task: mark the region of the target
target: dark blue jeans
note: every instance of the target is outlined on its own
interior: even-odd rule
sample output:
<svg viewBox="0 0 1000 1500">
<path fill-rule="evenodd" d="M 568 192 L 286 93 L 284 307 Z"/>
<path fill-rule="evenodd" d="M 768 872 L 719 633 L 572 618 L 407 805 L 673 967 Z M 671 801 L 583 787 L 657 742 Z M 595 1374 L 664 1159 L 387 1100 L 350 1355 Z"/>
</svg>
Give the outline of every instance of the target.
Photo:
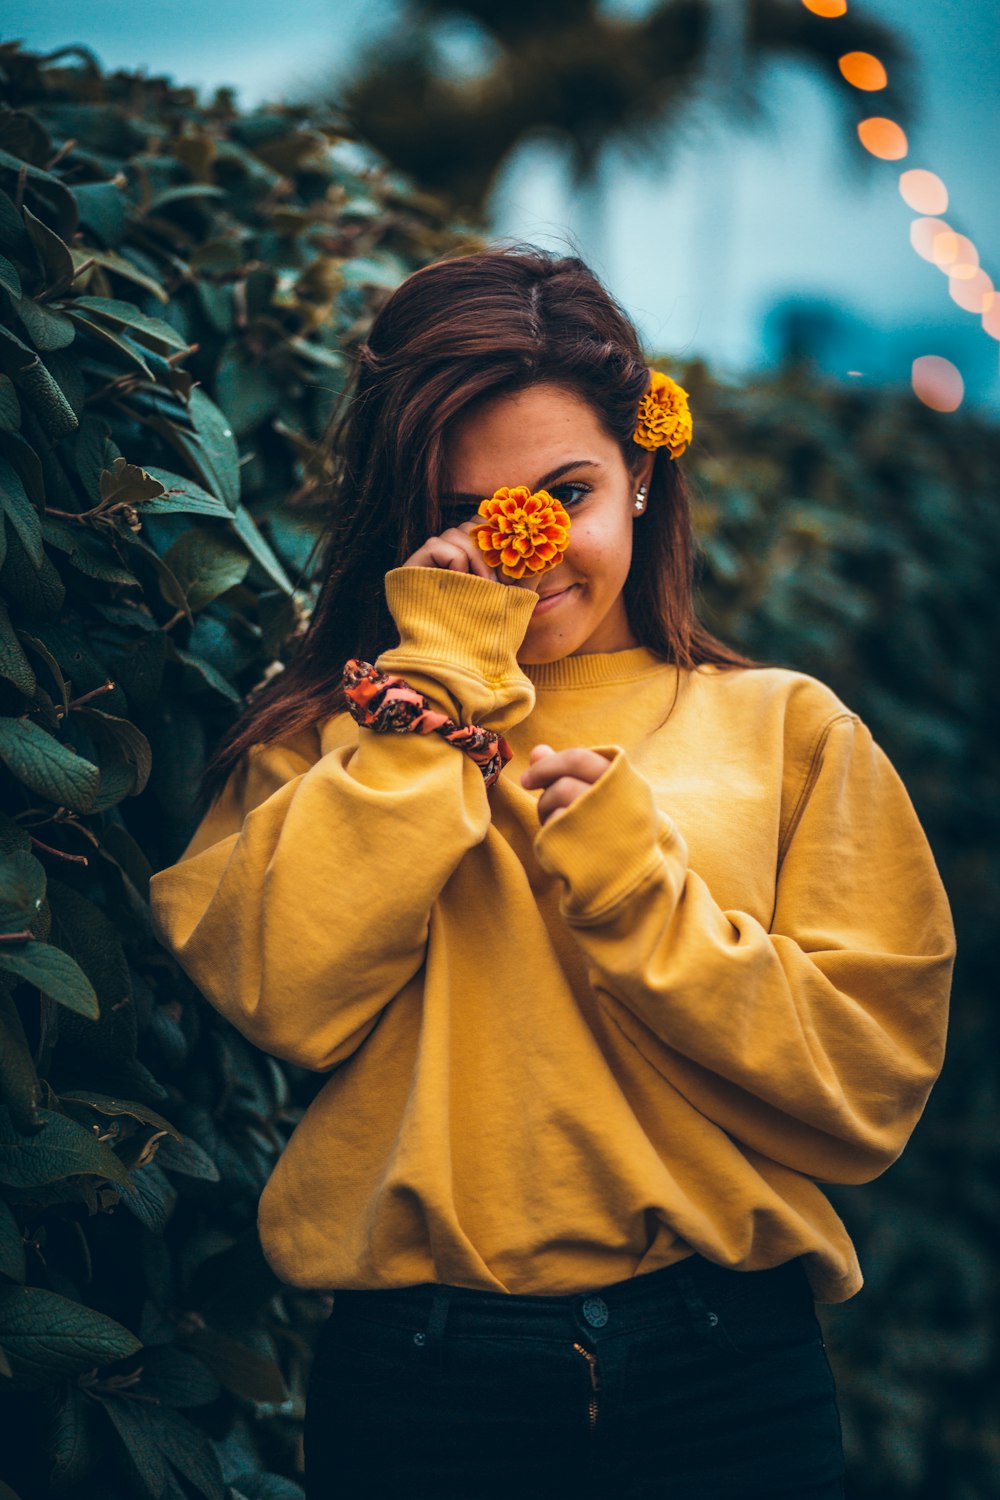
<svg viewBox="0 0 1000 1500">
<path fill-rule="evenodd" d="M 834 1383 L 806 1278 L 799 1260 L 762 1272 L 732 1272 L 695 1256 L 675 1265 L 573 1296 L 510 1295 L 432 1284 L 387 1291 L 337 1291 L 332 1312 L 319 1334 L 307 1395 L 304 1438 L 307 1500 L 408 1500 L 551 1500 L 564 1496 L 643 1500 L 840 1500 L 844 1493 L 842 1441 Z"/>
</svg>

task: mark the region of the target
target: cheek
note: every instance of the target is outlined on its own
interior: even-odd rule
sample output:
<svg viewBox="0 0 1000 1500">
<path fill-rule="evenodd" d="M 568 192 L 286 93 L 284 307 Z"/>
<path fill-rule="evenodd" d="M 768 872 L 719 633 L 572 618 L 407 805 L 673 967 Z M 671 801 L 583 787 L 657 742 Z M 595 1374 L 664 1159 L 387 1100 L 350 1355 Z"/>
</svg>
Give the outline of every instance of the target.
<svg viewBox="0 0 1000 1500">
<path fill-rule="evenodd" d="M 595 583 L 601 581 L 611 585 L 624 579 L 631 561 L 632 539 L 631 522 L 622 524 L 615 516 L 583 520 L 575 525 L 567 557 L 584 574 L 589 575 Z"/>
</svg>

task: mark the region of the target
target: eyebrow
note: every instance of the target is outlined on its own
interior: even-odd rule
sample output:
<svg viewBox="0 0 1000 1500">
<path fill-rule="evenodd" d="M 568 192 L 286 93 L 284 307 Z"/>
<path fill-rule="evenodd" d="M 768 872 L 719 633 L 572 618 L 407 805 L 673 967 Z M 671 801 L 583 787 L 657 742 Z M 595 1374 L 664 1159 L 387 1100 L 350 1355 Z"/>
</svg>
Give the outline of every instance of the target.
<svg viewBox="0 0 1000 1500">
<path fill-rule="evenodd" d="M 536 490 L 544 487 L 571 470 L 582 467 L 602 468 L 600 461 L 581 459 L 575 459 L 561 465 L 550 471 L 540 479 L 534 487 Z M 468 502 L 479 501 L 484 497 L 480 495 L 467 492 L 450 492 L 441 495 L 442 500 L 454 502 Z"/>
</svg>

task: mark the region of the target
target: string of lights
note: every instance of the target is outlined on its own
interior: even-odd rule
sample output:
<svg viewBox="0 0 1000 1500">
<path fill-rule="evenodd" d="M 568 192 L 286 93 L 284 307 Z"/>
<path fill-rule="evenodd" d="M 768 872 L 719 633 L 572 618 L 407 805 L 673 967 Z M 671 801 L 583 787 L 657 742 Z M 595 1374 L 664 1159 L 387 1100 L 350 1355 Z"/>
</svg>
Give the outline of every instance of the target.
<svg viewBox="0 0 1000 1500">
<path fill-rule="evenodd" d="M 915 252 L 947 276 L 949 295 L 960 308 L 979 317 L 984 333 L 1000 343 L 1000 297 L 988 273 L 981 267 L 978 249 L 968 235 L 958 234 L 942 216 L 948 210 L 949 194 L 943 179 L 927 169 L 906 169 L 899 174 L 898 189 L 903 200 L 918 216 L 910 225 L 910 243 Z M 912 361 L 911 380 L 914 392 L 924 404 L 938 411 L 956 411 L 964 398 L 964 383 L 959 369 L 950 361 L 938 355 L 923 355 Z M 884 116 L 870 116 L 856 126 L 861 144 L 872 156 L 889 161 L 901 161 L 909 155 L 909 142 L 900 124 Z M 846 52 L 837 62 L 842 76 L 857 89 L 874 94 L 888 85 L 887 71 L 879 59 L 868 52 Z M 806 9 L 823 19 L 836 19 L 847 13 L 847 0 L 801 0 Z"/>
</svg>

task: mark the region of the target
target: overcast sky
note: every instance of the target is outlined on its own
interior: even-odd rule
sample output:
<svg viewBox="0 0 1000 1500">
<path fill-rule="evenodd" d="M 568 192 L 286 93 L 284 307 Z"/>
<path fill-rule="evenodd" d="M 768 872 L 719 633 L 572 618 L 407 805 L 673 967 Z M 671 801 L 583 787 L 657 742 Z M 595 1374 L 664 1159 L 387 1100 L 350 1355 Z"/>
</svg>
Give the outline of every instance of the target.
<svg viewBox="0 0 1000 1500">
<path fill-rule="evenodd" d="M 966 382 L 966 403 L 1000 416 L 1000 345 L 948 297 L 947 278 L 912 251 L 908 233 L 914 215 L 898 194 L 898 174 L 908 167 L 926 167 L 942 176 L 950 192 L 948 223 L 974 240 L 986 271 L 1000 283 L 1000 8 L 996 0 L 869 0 L 868 12 L 895 27 L 909 42 L 919 62 L 920 112 L 903 162 L 875 162 L 870 173 L 849 172 L 844 162 L 845 125 L 833 101 L 802 65 L 782 62 L 767 65 L 772 128 L 758 135 L 708 122 L 689 128 L 666 176 L 651 177 L 610 159 L 603 174 L 601 207 L 568 191 L 558 154 L 546 145 L 523 146 L 505 169 L 492 203 L 496 232 L 545 244 L 571 242 L 591 262 L 634 317 L 650 350 L 684 357 L 701 353 L 723 372 L 737 375 L 776 357 L 776 308 L 794 297 L 828 305 L 840 327 L 824 354 L 833 375 L 860 369 L 863 380 L 908 385 L 911 360 L 920 354 L 941 354 L 957 363 Z M 283 9 L 259 0 L 160 0 L 154 8 L 124 0 L 81 7 L 66 0 L 3 0 L 3 34 L 39 51 L 82 41 L 109 67 L 145 68 L 203 88 L 233 84 L 245 103 L 290 96 L 344 73 L 358 45 L 382 34 L 399 14 L 398 0 L 299 0 Z M 607 0 L 617 10 L 640 11 L 649 0 Z"/>
</svg>

